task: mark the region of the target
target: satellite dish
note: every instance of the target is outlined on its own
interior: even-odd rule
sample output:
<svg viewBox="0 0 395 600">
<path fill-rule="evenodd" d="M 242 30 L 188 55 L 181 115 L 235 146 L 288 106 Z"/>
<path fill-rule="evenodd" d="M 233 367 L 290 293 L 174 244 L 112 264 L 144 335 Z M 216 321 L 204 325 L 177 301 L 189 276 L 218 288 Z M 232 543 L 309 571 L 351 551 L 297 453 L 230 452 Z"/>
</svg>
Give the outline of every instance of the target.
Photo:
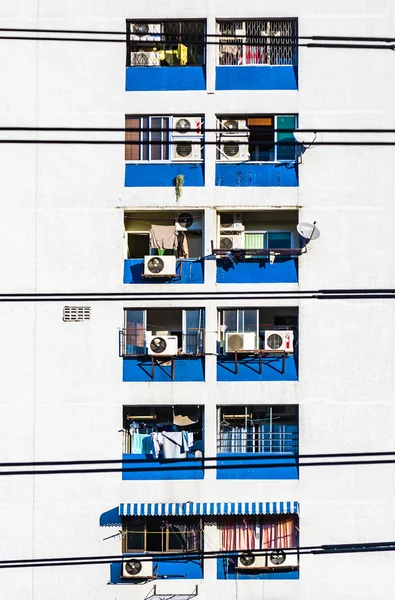
<svg viewBox="0 0 395 600">
<path fill-rule="evenodd" d="M 316 225 L 316 220 L 312 224 L 304 222 L 298 224 L 296 228 L 300 236 L 305 239 L 309 241 L 318 239 L 320 236 L 320 232 Z"/>
</svg>

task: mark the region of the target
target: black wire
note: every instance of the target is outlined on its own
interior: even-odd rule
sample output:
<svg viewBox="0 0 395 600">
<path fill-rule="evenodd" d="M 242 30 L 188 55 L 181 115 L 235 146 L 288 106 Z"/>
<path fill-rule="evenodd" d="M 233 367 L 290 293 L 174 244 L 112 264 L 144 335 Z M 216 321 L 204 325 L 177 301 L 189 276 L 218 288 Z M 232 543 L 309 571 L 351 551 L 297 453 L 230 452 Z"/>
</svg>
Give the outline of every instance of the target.
<svg viewBox="0 0 395 600">
<path fill-rule="evenodd" d="M 176 128 L 160 127 L 121 127 L 117 128 L 111 127 L 51 127 L 21 126 L 0 126 L 0 131 L 32 131 L 65 132 L 155 132 L 175 133 L 179 135 L 178 141 L 186 140 L 191 141 L 190 137 L 195 137 L 199 140 L 199 135 L 210 132 L 221 134 L 227 136 L 236 137 L 248 137 L 250 131 L 246 129 L 238 130 L 229 130 L 222 128 L 210 128 L 202 127 L 203 133 L 196 135 L 192 129 L 190 133 L 185 133 Z M 254 130 L 270 133 L 324 133 L 373 133 L 384 134 L 395 133 L 395 129 L 357 129 L 336 129 L 316 128 L 312 129 L 300 128 L 295 129 L 287 128 L 278 129 L 262 125 L 254 125 Z M 260 118 L 273 117 L 273 115 L 248 115 L 248 118 Z M 127 115 L 126 118 L 144 118 L 145 115 L 139 115 L 136 117 Z M 232 115 L 225 118 L 230 119 L 233 117 L 238 118 L 238 115 Z M 155 141 L 154 143 L 167 143 L 162 141 Z M 295 116 L 293 115 L 275 115 L 278 116 Z M 152 117 L 155 118 L 155 115 L 146 115 Z M 158 118 L 162 118 L 161 114 Z M 204 122 L 204 115 L 202 118 Z"/>
<path fill-rule="evenodd" d="M 57 466 L 103 464 L 132 463 L 133 464 L 140 463 L 144 464 L 147 462 L 145 458 L 143 459 L 109 459 L 58 461 L 4 462 L 0 463 L 0 468 L 8 467 L 27 466 Z M 371 457 L 395 456 L 395 451 L 387 451 L 383 452 L 334 453 L 306 454 L 293 453 L 288 458 L 292 459 L 333 458 Z M 198 460 L 202 462 L 222 460 L 229 461 L 239 461 L 241 457 L 227 457 L 219 458 L 217 455 L 212 457 L 190 458 L 183 459 L 184 462 L 194 462 Z M 261 456 L 252 456 L 247 459 L 253 461 L 262 460 Z M 264 459 L 276 460 L 279 456 L 268 456 Z"/>
<path fill-rule="evenodd" d="M 252 551 L 243 549 L 229 551 L 199 551 L 179 553 L 167 553 L 159 556 L 152 552 L 152 556 L 127 554 L 119 555 L 108 555 L 93 557 L 79 557 L 8 560 L 0 561 L 0 569 L 48 567 L 69 566 L 77 566 L 128 562 L 132 557 L 136 558 L 141 562 L 150 562 L 154 559 L 163 562 L 171 562 L 177 559 L 191 560 L 206 559 L 221 559 L 235 561 L 236 555 Z M 318 555 L 375 552 L 386 552 L 395 551 L 395 542 L 358 543 L 298 547 L 279 549 L 268 549 L 253 551 L 254 556 L 264 556 L 272 551 L 282 550 L 288 555 Z"/>
<path fill-rule="evenodd" d="M 49 469 L 45 470 L 41 469 L 8 471 L 0 471 L 0 477 L 11 476 L 42 475 L 94 474 L 113 473 L 152 473 L 152 466 L 150 467 L 108 467 L 89 469 Z M 261 463 L 258 460 L 255 466 L 258 467 L 262 466 L 266 469 L 295 467 L 299 469 L 303 467 L 342 466 L 382 465 L 395 464 L 395 458 L 391 460 L 366 460 L 342 461 L 300 462 L 288 455 L 283 457 L 281 462 L 269 464 L 265 462 L 265 458 L 260 457 Z M 204 462 L 198 458 L 194 459 L 195 465 L 176 466 L 168 465 L 161 463 L 160 471 L 169 472 L 176 472 L 217 470 L 221 471 L 235 469 L 250 469 L 252 465 L 243 463 L 235 465 L 224 464 L 208 465 L 202 464 L 196 467 L 196 463 Z M 220 455 L 217 459 L 218 462 L 222 461 Z M 243 460 L 249 460 L 247 455 Z M 182 459 L 183 462 L 187 459 Z"/>
<path fill-rule="evenodd" d="M 202 146 L 206 146 L 210 145 L 215 146 L 221 145 L 232 142 L 240 144 L 240 140 L 227 140 L 227 142 L 219 141 L 190 140 L 185 139 L 168 141 L 139 141 L 117 140 L 65 140 L 9 139 L 0 139 L 0 144 L 19 144 L 56 145 L 101 145 L 148 146 L 152 145 L 159 146 L 177 145 L 181 143 L 187 144 L 198 143 Z M 379 142 L 375 141 L 317 141 L 313 142 L 309 141 L 302 142 L 285 140 L 283 141 L 275 141 L 271 142 L 271 146 L 287 146 L 291 147 L 298 146 L 308 146 L 312 147 L 321 146 L 348 146 L 387 147 L 395 146 L 395 141 L 383 141 Z M 235 161 L 229 160 L 229 162 L 234 164 L 254 162 L 266 162 L 264 161 Z M 254 144 L 267 143 L 267 140 L 254 140 Z M 279 161 L 282 162 L 296 162 L 292 160 L 290 161 Z M 185 161 L 189 163 L 194 161 Z M 131 161 L 134 162 L 142 162 L 140 161 Z M 245 144 L 249 144 L 246 140 Z"/>
</svg>

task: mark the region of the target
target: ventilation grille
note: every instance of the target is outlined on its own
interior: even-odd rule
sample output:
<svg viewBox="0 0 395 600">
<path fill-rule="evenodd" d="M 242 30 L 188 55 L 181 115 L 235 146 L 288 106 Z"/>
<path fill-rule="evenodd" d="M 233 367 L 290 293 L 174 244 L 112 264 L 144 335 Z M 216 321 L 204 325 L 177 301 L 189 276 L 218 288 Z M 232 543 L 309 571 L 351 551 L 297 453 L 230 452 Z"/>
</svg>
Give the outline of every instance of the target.
<svg viewBox="0 0 395 600">
<path fill-rule="evenodd" d="M 64 306 L 63 311 L 63 321 L 68 322 L 78 322 L 88 320 L 90 320 L 91 316 L 91 307 L 77 306 Z"/>
</svg>

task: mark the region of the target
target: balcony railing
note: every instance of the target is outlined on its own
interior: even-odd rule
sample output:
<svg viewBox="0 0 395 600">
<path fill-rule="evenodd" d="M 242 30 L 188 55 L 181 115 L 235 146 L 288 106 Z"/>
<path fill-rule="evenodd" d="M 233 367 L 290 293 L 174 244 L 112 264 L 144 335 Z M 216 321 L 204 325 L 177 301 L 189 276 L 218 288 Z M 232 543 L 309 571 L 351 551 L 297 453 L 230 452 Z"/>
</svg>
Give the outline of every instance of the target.
<svg viewBox="0 0 395 600">
<path fill-rule="evenodd" d="M 265 431 L 266 425 L 259 425 L 250 427 L 233 427 L 226 430 L 222 430 L 218 435 L 217 445 L 218 453 L 298 453 L 298 429 L 297 425 L 276 425 L 277 431 Z"/>
<path fill-rule="evenodd" d="M 146 341 L 146 334 L 155 335 L 141 326 L 137 326 L 133 328 L 125 328 L 120 331 L 120 354 L 124 357 L 132 357 L 144 355 L 148 355 L 148 349 Z M 204 355 L 204 342 L 205 332 L 204 328 L 192 328 L 178 336 L 178 345 L 176 355 L 180 355 L 199 356 Z M 163 334 L 158 334 L 158 337 L 167 337 Z M 160 358 L 160 354 L 153 355 Z M 168 353 L 163 356 L 167 357 Z"/>
</svg>

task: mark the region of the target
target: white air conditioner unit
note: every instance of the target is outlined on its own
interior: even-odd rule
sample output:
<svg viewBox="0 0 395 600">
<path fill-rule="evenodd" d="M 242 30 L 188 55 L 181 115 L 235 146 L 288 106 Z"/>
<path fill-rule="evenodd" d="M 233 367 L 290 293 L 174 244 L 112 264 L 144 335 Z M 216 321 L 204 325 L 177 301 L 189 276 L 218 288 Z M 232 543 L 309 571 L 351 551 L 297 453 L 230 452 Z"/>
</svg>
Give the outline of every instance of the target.
<svg viewBox="0 0 395 600">
<path fill-rule="evenodd" d="M 244 231 L 244 226 L 242 222 L 242 213 L 238 212 L 239 213 L 221 213 L 220 218 L 220 230 L 225 230 L 223 229 L 234 231 Z"/>
<path fill-rule="evenodd" d="M 126 560 L 122 564 L 122 578 L 134 579 L 144 579 L 149 578 L 153 576 L 153 564 L 152 559 L 148 558 L 145 556 L 140 556 L 138 557 L 131 557 Z"/>
<path fill-rule="evenodd" d="M 244 332 L 242 333 L 226 333 L 225 340 L 225 352 L 246 352 L 256 350 L 256 332 Z"/>
<path fill-rule="evenodd" d="M 233 231 L 227 232 L 221 231 L 220 240 L 220 249 L 229 251 L 234 250 L 244 249 L 244 232 L 231 232 Z"/>
<path fill-rule="evenodd" d="M 177 336 L 173 335 L 157 335 L 147 331 L 146 338 L 146 344 L 148 355 L 155 356 L 172 356 L 177 355 L 178 349 L 178 340 Z"/>
<path fill-rule="evenodd" d="M 295 550 L 291 551 L 294 552 L 291 554 L 287 551 L 280 549 L 275 549 L 267 551 L 267 569 L 293 569 L 298 568 L 299 564 L 298 555 Z"/>
<path fill-rule="evenodd" d="M 192 231 L 201 231 L 203 227 L 202 222 L 202 215 L 194 215 L 188 212 L 181 212 L 176 214 L 175 224 L 177 231 L 185 231 L 183 232 Z"/>
<path fill-rule="evenodd" d="M 168 277 L 176 275 L 176 258 L 174 255 L 162 256 L 154 256 L 150 255 L 144 257 L 144 277 Z"/>
<path fill-rule="evenodd" d="M 289 330 L 268 330 L 264 332 L 265 344 L 264 349 L 268 351 L 272 350 L 275 351 L 280 351 L 292 353 L 294 350 L 293 344 L 294 336 L 293 331 Z"/>
<path fill-rule="evenodd" d="M 237 137 L 225 135 L 221 135 L 220 140 L 220 145 L 219 160 L 223 162 L 240 162 L 249 160 L 250 155 L 249 152 L 248 141 L 246 137 Z"/>
<path fill-rule="evenodd" d="M 160 66 L 160 56 L 159 52 L 149 52 L 139 51 L 137 52 L 131 52 L 131 66 Z"/>
<path fill-rule="evenodd" d="M 195 116 L 177 116 L 173 118 L 173 137 L 179 135 L 186 136 L 184 135 L 193 136 L 197 135 L 200 136 L 202 135 L 202 118 Z"/>
<path fill-rule="evenodd" d="M 194 139 L 190 140 L 184 139 L 177 141 L 175 139 L 172 145 L 172 161 L 185 161 L 192 162 L 201 161 L 202 157 L 201 146 L 200 139 L 199 141 L 193 140 Z"/>
<path fill-rule="evenodd" d="M 238 555 L 237 562 L 237 569 L 249 570 L 253 570 L 266 569 L 267 565 L 267 556 L 265 553 L 257 555 L 249 550 Z"/>
<path fill-rule="evenodd" d="M 223 134 L 230 135 L 230 136 L 239 135 L 243 136 L 248 134 L 247 120 L 243 119 L 223 118 L 221 122 L 223 130 Z"/>
</svg>

